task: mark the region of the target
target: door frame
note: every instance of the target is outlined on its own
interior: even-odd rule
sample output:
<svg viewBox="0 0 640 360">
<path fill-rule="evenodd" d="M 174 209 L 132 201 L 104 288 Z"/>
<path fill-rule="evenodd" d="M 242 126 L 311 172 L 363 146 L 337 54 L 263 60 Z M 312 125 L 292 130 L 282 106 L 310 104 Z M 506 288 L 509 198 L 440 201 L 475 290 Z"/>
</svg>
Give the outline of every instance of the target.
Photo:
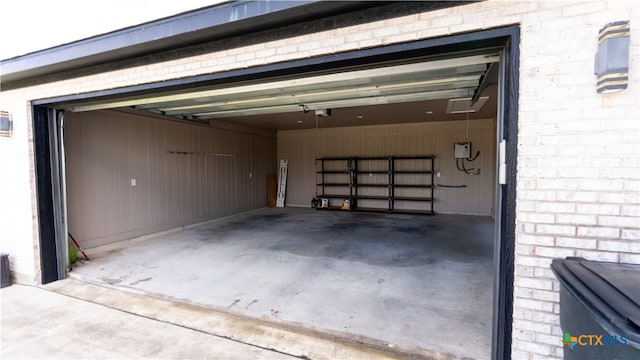
<svg viewBox="0 0 640 360">
<path fill-rule="evenodd" d="M 38 214 L 39 244 L 41 264 L 42 284 L 65 278 L 62 264 L 66 264 L 66 234 L 60 230 L 65 228 L 63 196 L 65 190 L 60 188 L 64 169 L 59 152 L 59 142 L 57 109 L 63 108 L 65 104 L 82 101 L 115 99 L 127 96 L 151 94 L 162 91 L 177 91 L 238 82 L 262 80 L 284 76 L 297 76 L 340 69 L 348 69 L 396 61 L 408 61 L 429 56 L 494 48 L 502 54 L 497 122 L 497 143 L 506 139 L 506 161 L 507 181 L 505 185 L 497 185 L 496 202 L 495 280 L 494 291 L 492 345 L 492 359 L 509 359 L 511 354 L 513 298 L 516 190 L 520 27 L 510 26 L 347 52 L 229 71 L 118 88 L 37 100 L 32 101 L 34 142 L 33 142 Z"/>
</svg>

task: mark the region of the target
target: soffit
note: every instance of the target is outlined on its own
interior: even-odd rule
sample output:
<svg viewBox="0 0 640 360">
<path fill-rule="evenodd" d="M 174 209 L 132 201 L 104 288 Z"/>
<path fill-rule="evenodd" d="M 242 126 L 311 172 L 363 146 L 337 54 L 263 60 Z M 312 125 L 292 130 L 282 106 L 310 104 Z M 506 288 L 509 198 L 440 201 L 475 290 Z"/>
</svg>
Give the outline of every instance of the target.
<svg viewBox="0 0 640 360">
<path fill-rule="evenodd" d="M 83 67 L 104 64 L 122 59 L 171 50 L 205 42 L 249 33 L 324 16 L 329 16 L 386 4 L 386 2 L 298 0 L 286 1 L 263 1 L 237 0 L 195 10 L 88 38 L 0 61 L 2 72 L 0 80 L 3 84 Z"/>
<path fill-rule="evenodd" d="M 88 73 L 101 73 L 107 68 L 126 68 L 135 64 L 162 61 L 172 58 L 181 58 L 198 51 L 200 45 L 248 36 L 245 40 L 252 41 L 250 35 L 274 31 L 271 36 L 289 35 L 293 32 L 317 31 L 398 16 L 469 4 L 468 1 L 435 1 L 411 2 L 376 1 L 264 0 L 234 0 L 187 12 L 126 28 L 0 61 L 1 74 L 0 82 L 4 88 L 23 87 Z"/>
</svg>

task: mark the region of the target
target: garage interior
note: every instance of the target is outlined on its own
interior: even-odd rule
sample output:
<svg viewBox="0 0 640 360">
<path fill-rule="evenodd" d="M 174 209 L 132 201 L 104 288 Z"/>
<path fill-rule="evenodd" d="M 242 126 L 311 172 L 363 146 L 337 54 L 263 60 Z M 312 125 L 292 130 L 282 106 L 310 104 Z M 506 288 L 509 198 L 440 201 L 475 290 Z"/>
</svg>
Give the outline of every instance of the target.
<svg viewBox="0 0 640 360">
<path fill-rule="evenodd" d="M 92 258 L 74 264 L 70 276 L 95 283 L 238 312 L 245 315 L 386 342 L 403 347 L 473 358 L 491 357 L 496 203 L 496 149 L 499 53 L 495 49 L 469 54 L 458 54 L 332 72 L 113 99 L 64 104 L 64 150 L 68 229 Z M 333 201 L 351 200 L 351 210 L 310 209 L 313 197 L 322 197 L 318 158 L 370 158 L 371 163 L 355 170 L 364 174 L 357 182 L 374 187 L 356 204 L 344 184 Z M 388 157 L 434 157 L 429 176 L 405 175 L 400 179 L 388 179 Z M 268 208 L 267 178 L 278 173 L 278 159 L 288 159 L 285 208 Z M 386 193 L 394 180 L 408 186 L 388 213 Z M 406 172 L 424 172 L 420 161 L 410 159 L 403 165 Z M 470 143 L 470 151 L 461 158 L 454 157 L 455 143 Z M 433 205 L 434 216 L 424 216 L 424 205 Z M 423 186 L 434 190 L 432 198 L 421 193 Z M 423 196 L 427 201 L 400 200 Z M 337 171 L 352 171 L 337 163 Z"/>
</svg>

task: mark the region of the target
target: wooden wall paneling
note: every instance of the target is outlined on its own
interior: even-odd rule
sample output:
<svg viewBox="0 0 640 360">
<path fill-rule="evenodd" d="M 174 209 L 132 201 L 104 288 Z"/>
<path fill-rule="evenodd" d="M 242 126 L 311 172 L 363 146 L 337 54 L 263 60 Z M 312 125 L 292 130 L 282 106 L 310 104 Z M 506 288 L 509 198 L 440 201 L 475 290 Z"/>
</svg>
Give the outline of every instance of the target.
<svg viewBox="0 0 640 360">
<path fill-rule="evenodd" d="M 466 140 L 467 123 L 463 121 L 404 124 L 311 130 L 300 130 L 282 131 L 278 133 L 278 158 L 285 158 L 294 156 L 309 163 L 317 157 L 370 156 L 396 156 L 435 155 L 434 168 L 442 173 L 440 178 L 434 178 L 434 182 L 449 185 L 467 185 L 464 189 L 444 188 L 435 188 L 435 212 L 449 213 L 490 215 L 492 214 L 495 182 L 495 120 L 475 120 L 469 123 L 469 139 L 473 144 L 473 150 L 481 150 L 481 157 L 468 165 L 481 168 L 481 176 L 471 176 L 458 171 L 453 156 L 453 142 Z M 308 201 L 315 192 L 315 188 L 296 185 L 287 191 L 289 205 L 308 206 Z M 315 185 L 315 177 L 290 169 L 291 181 L 297 184 L 308 182 Z M 304 147 L 301 141 L 312 136 L 316 145 L 311 149 Z M 402 194 L 418 196 L 421 190 L 408 189 Z M 358 202 L 362 206 L 373 204 L 372 200 Z M 376 194 L 384 189 L 374 189 L 367 193 Z M 378 175 L 372 175 L 372 182 L 387 182 L 373 178 Z M 417 205 L 408 202 L 404 205 L 409 207 Z M 408 181 L 419 182 L 417 177 Z"/>
<path fill-rule="evenodd" d="M 275 173 L 276 156 L 276 139 L 247 133 L 209 128 L 114 111 L 99 111 L 88 113 L 67 113 L 66 141 L 69 217 L 70 228 L 86 247 L 90 247 L 205 220 L 266 205 L 266 186 L 264 179 L 267 173 Z M 235 157 L 205 155 L 205 153 L 237 154 Z M 189 154 L 172 154 L 167 151 L 184 152 Z M 136 179 L 136 187 L 131 186 L 131 179 Z"/>
<path fill-rule="evenodd" d="M 138 226 L 148 226 L 145 213 L 147 212 L 144 203 L 144 189 L 148 188 L 145 169 L 145 164 L 148 154 L 147 147 L 146 126 L 146 121 L 129 121 L 127 118 L 127 125 L 129 128 L 126 134 L 121 134 L 121 136 L 127 136 L 127 142 L 126 152 L 127 160 L 127 175 L 123 182 L 124 197 L 126 201 L 124 209 L 126 219 L 125 221 L 127 230 L 133 230 Z M 136 186 L 132 186 L 132 179 L 136 180 Z"/>
<path fill-rule="evenodd" d="M 172 171 L 173 167 L 172 165 L 175 160 L 175 155 L 166 153 L 169 151 L 175 151 L 174 145 L 170 139 L 173 129 L 171 123 L 162 122 L 157 125 L 158 136 L 161 140 L 154 156 L 159 163 L 154 175 L 158 185 L 157 194 L 162 194 L 165 196 L 155 196 L 158 206 L 157 210 L 150 209 L 150 211 L 155 211 L 158 217 L 157 219 L 158 223 L 167 223 L 171 218 L 171 209 L 170 204 L 172 203 L 174 194 L 172 186 L 172 180 L 173 176 Z"/>
</svg>

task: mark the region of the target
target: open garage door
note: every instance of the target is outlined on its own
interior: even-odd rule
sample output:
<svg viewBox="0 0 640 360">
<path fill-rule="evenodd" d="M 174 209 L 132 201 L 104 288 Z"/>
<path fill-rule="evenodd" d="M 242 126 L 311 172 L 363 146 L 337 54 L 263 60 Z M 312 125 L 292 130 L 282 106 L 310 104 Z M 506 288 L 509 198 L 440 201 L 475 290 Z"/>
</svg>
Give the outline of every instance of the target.
<svg viewBox="0 0 640 360">
<path fill-rule="evenodd" d="M 272 171 L 278 157 L 301 157 L 291 198 L 294 205 L 303 205 L 317 194 L 315 162 L 318 157 L 370 157 L 431 155 L 444 146 L 451 148 L 446 157 L 439 155 L 429 171 L 443 177 L 441 193 L 467 184 L 456 180 L 477 181 L 476 169 L 465 168 L 464 161 L 473 158 L 473 152 L 455 159 L 454 143 L 481 145 L 482 159 L 489 161 L 478 167 L 488 173 L 485 182 L 474 187 L 491 196 L 473 209 L 458 198 L 442 204 L 442 213 L 472 214 L 477 211 L 495 219 L 492 266 L 496 280 L 492 306 L 486 310 L 493 313 L 493 357 L 509 354 L 513 232 L 515 200 L 516 88 L 517 60 L 517 29 L 511 28 L 367 50 L 290 63 L 116 90 L 38 101 L 35 109 L 36 151 L 38 165 L 40 218 L 42 263 L 55 264 L 56 274 L 43 265 L 43 283 L 60 278 L 59 268 L 66 260 L 62 231 L 44 234 L 47 227 L 74 229 L 73 220 L 88 215 L 92 221 L 76 221 L 86 227 L 79 238 L 101 245 L 266 206 L 266 191 L 261 179 Z M 347 152 L 350 135 L 336 142 L 335 136 L 366 127 L 370 136 L 373 127 L 410 129 L 443 139 L 436 149 L 424 145 L 416 151 L 420 138 L 412 138 L 401 153 L 392 151 L 378 154 Z M 448 137 L 446 121 L 451 121 L 471 132 L 490 129 L 491 134 L 481 141 L 459 139 L 458 133 Z M 67 186 L 57 197 L 45 178 L 59 180 L 60 176 L 52 168 L 67 171 Z M 92 172 L 82 168 L 87 148 L 107 166 Z M 150 173 L 133 177 L 123 167 L 129 168 L 164 169 L 162 180 L 154 180 Z M 45 108 L 66 110 L 65 140 L 52 117 L 54 113 Z M 155 190 L 143 194 L 131 193 L 140 180 L 155 182 Z M 58 142 L 67 145 L 69 167 L 65 169 L 58 158 L 46 155 L 59 154 Z M 188 190 L 195 187 L 208 188 L 212 180 L 217 188 L 203 197 Z M 104 215 L 85 199 L 93 193 L 106 208 Z M 506 158 L 496 159 L 498 144 L 506 139 Z M 126 153 L 145 153 L 150 149 L 156 156 L 130 159 Z M 504 162 L 505 174 L 502 185 L 497 185 L 499 164 Z M 379 142 L 351 149 L 377 149 L 386 146 Z M 109 176 L 127 180 L 125 185 L 110 185 Z M 66 190 L 69 204 L 68 223 L 63 198 Z M 95 181 L 78 181 L 78 176 L 93 176 Z M 305 139 L 305 132 L 314 132 L 312 143 Z M 457 177 L 447 178 L 450 165 Z M 374 167 L 367 170 L 372 178 L 378 169 Z M 462 211 L 448 203 L 461 202 Z M 340 153 L 334 153 L 336 144 L 344 150 Z M 82 188 L 84 184 L 94 184 L 97 188 Z M 366 139 L 360 136 L 356 141 L 366 144 Z M 196 182 L 184 187 L 185 179 Z M 94 140 L 108 139 L 101 145 Z M 109 200 L 124 199 L 109 205 Z M 183 179 L 176 173 L 189 174 Z M 48 216 L 59 211 L 62 216 Z"/>
</svg>

